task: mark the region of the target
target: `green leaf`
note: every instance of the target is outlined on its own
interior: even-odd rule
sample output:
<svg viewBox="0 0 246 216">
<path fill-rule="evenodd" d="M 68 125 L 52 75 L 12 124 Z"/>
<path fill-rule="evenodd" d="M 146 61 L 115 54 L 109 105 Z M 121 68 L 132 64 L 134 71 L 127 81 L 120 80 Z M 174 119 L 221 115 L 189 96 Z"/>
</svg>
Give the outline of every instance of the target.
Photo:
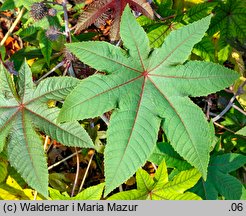
<svg viewBox="0 0 246 216">
<path fill-rule="evenodd" d="M 39 45 L 42 53 L 48 65 L 50 64 L 50 60 L 52 52 L 52 44 L 50 40 L 46 37 L 45 32 L 46 31 L 40 30 L 38 34 Z"/>
<path fill-rule="evenodd" d="M 146 192 L 147 191 L 151 191 L 153 189 L 154 185 L 154 181 L 145 170 L 141 169 L 139 169 L 136 177 L 138 188 L 138 190 Z"/>
<path fill-rule="evenodd" d="M 0 52 L 2 59 L 5 59 L 6 54 L 6 50 L 4 46 L 1 46 L 0 48 Z"/>
<path fill-rule="evenodd" d="M 175 14 L 175 10 L 172 9 L 173 5 L 173 1 L 171 0 L 154 0 L 154 2 L 157 7 L 156 12 L 162 16 L 163 17 L 167 17 L 171 15 Z"/>
<path fill-rule="evenodd" d="M 71 181 L 67 178 L 66 178 L 64 173 L 52 173 L 50 174 L 49 175 L 49 182 L 50 186 L 51 186 L 56 189 L 62 192 L 66 191 L 68 190 L 70 185 L 71 185 Z"/>
<path fill-rule="evenodd" d="M 235 37 L 241 40 L 245 39 L 246 35 L 246 25 L 245 27 L 246 19 L 246 5 L 245 1 L 237 0 L 229 0 L 225 1 L 220 1 L 218 5 L 215 8 L 213 12 L 214 12 L 215 16 L 212 18 L 210 27 L 208 33 L 211 35 L 215 34 L 216 32 L 220 32 L 220 39 L 222 43 L 227 44 L 227 40 Z"/>
<path fill-rule="evenodd" d="M 10 176 L 8 176 L 6 182 L 0 184 L 0 200 L 34 200 L 34 190 L 24 187 L 26 188 L 21 187 L 15 179 Z M 42 200 L 43 198 L 38 195 L 35 199 L 38 200 Z"/>
<path fill-rule="evenodd" d="M 88 188 L 87 188 L 78 194 L 72 199 L 75 200 L 99 200 L 101 199 L 105 184 L 103 183 L 99 184 L 95 186 L 92 186 Z"/>
<path fill-rule="evenodd" d="M 19 89 L 18 93 L 22 100 L 22 102 L 24 102 L 28 101 L 31 95 L 33 90 L 34 90 L 34 84 L 32 80 L 32 73 L 27 63 L 23 63 L 19 71 L 19 75 L 18 84 Z"/>
<path fill-rule="evenodd" d="M 71 77 L 53 77 L 51 78 L 47 78 L 42 81 L 33 92 L 33 93 L 32 97 L 36 100 L 42 101 L 43 102 L 47 102 L 50 100 L 54 100 L 58 101 L 60 100 L 64 100 L 65 98 L 72 89 L 78 84 L 79 84 L 79 80 Z"/>
<path fill-rule="evenodd" d="M 44 132 L 52 138 L 65 145 L 70 146 L 75 146 L 89 148 L 93 148 L 93 143 L 89 136 L 83 128 L 78 122 L 73 122 L 62 124 L 56 122 L 59 110 L 57 107 L 49 108 L 46 103 L 50 100 L 63 100 L 69 92 L 78 84 L 78 80 L 66 77 L 60 78 L 50 78 L 40 82 L 40 86 L 37 87 L 33 84 L 31 71 L 26 62 L 20 68 L 17 80 L 18 86 L 18 93 L 7 92 L 8 88 L 15 92 L 14 84 L 10 76 L 1 65 L 0 76 L 3 85 L 1 86 L 0 93 L 0 150 L 2 150 L 5 143 L 7 141 L 8 157 L 10 163 L 21 175 L 27 183 L 41 194 L 48 197 L 48 173 L 47 164 L 41 140 L 35 128 Z"/>
<path fill-rule="evenodd" d="M 215 62 L 215 50 L 214 45 L 210 37 L 204 37 L 201 42 L 200 42 L 194 46 L 194 48 L 192 52 L 201 57 L 203 60 L 208 61 Z"/>
<path fill-rule="evenodd" d="M 2 64 L 0 64 L 0 95 L 6 97 L 4 98 L 9 98 L 16 97 L 14 98 L 18 99 L 17 93 L 15 88 L 12 75 L 10 75 L 10 74 Z"/>
<path fill-rule="evenodd" d="M 246 126 L 245 126 L 238 131 L 235 133 L 243 136 L 246 136 Z"/>
<path fill-rule="evenodd" d="M 59 190 L 51 188 L 49 188 L 49 196 L 51 200 L 71 200 L 71 199 L 67 193 L 68 192 L 65 192 L 61 194 Z"/>
<path fill-rule="evenodd" d="M 153 179 L 149 176 L 147 172 L 141 169 L 138 170 L 136 174 L 137 184 L 137 189 L 117 193 L 109 197 L 108 200 L 129 200 L 127 199 L 136 200 L 150 199 L 153 200 L 201 200 L 201 198 L 195 194 L 190 192 L 184 192 L 194 186 L 201 177 L 201 174 L 197 170 L 193 169 L 183 171 L 176 175 L 172 181 L 168 181 L 168 175 L 164 159 L 158 168 L 154 176 L 155 184 L 153 184 Z M 143 181 L 148 178 L 150 180 Z M 152 184 L 151 182 L 152 179 Z"/>
<path fill-rule="evenodd" d="M 53 200 L 99 200 L 101 199 L 104 188 L 105 183 L 102 183 L 95 186 L 90 186 L 92 187 L 87 188 L 78 194 L 74 197 L 70 197 L 65 193 L 64 195 L 60 194 L 60 192 L 59 191 L 55 189 L 49 188 L 50 198 Z"/>
<path fill-rule="evenodd" d="M 168 173 L 166 163 L 162 162 L 159 166 L 155 174 L 154 179 L 156 183 L 155 185 L 155 189 L 161 188 L 164 187 L 165 184 L 168 183 Z"/>
<path fill-rule="evenodd" d="M 30 119 L 26 116 L 24 110 L 16 116 L 16 123 L 12 128 L 12 132 L 8 146 L 8 154 L 9 160 L 12 166 L 14 166 L 31 187 L 33 187 L 38 191 L 45 196 L 48 196 L 46 191 L 48 180 L 48 171 L 41 140 L 39 136 L 38 136 L 30 123 Z"/>
<path fill-rule="evenodd" d="M 190 100 L 188 96 L 202 96 L 225 88 L 238 78 L 238 74 L 219 65 L 207 62 L 191 61 L 184 63 L 191 53 L 193 46 L 201 40 L 209 26 L 210 16 L 172 32 L 166 39 L 163 45 L 159 48 L 149 52 L 147 37 L 141 27 L 137 26 L 128 6 L 122 15 L 121 33 L 124 44 L 124 50 L 104 42 L 87 42 L 66 44 L 67 48 L 86 64 L 100 71 L 108 73 L 108 75 L 95 75 L 83 80 L 67 97 L 58 118 L 59 122 L 89 118 L 101 115 L 105 112 L 114 110 L 110 119 L 110 123 L 107 133 L 107 144 L 105 150 L 105 170 L 106 184 L 105 195 L 121 184 L 136 172 L 138 168 L 144 164 L 154 149 L 159 128 L 160 124 L 177 153 L 200 171 L 206 180 L 209 159 L 209 154 L 212 138 L 211 129 L 201 109 Z M 120 127 L 121 136 L 117 135 Z M 133 30 L 132 26 L 136 27 L 132 35 Z"/>
<path fill-rule="evenodd" d="M 152 48 L 156 48 L 160 47 L 163 43 L 168 34 L 171 32 L 171 29 L 169 25 L 162 25 L 158 27 L 148 33 L 148 36 L 150 41 L 150 45 Z"/>
<path fill-rule="evenodd" d="M 6 178 L 8 174 L 8 169 L 7 171 L 8 165 L 8 161 L 5 159 L 1 157 L 1 154 L 0 156 L 0 183 L 2 183 Z"/>
<path fill-rule="evenodd" d="M 184 19 L 189 21 L 190 22 L 196 21 L 203 18 L 204 17 L 210 14 L 214 8 L 217 4 L 217 2 L 205 2 L 203 3 L 197 4 L 189 8 L 189 9 L 186 14 Z"/>
<path fill-rule="evenodd" d="M 172 146 L 168 143 L 157 143 L 156 147 L 155 148 L 152 153 L 148 159 L 150 161 L 158 165 L 162 162 L 163 159 L 165 159 L 167 167 L 174 168 L 176 168 L 180 170 L 185 170 L 192 167 L 191 166 L 190 164 L 189 164 L 178 155 L 177 152 L 175 152 Z"/>
<path fill-rule="evenodd" d="M 24 6 L 25 7 L 28 9 L 30 9 L 31 5 L 35 2 L 37 1 L 35 0 L 6 0 L 0 9 L 0 11 L 9 10 L 20 7 L 20 6 Z"/>
<path fill-rule="evenodd" d="M 206 181 L 200 180 L 196 186 L 191 190 L 201 196 L 203 199 L 214 200 L 218 199 L 218 194 L 222 195 L 225 199 L 230 200 L 240 200 L 245 193 L 245 189 L 241 182 L 238 179 L 231 175 L 229 173 L 241 167 L 246 164 L 246 156 L 238 154 L 232 153 L 227 153 L 229 154 L 219 155 L 211 158 L 209 165 L 208 172 L 208 177 Z"/>
<path fill-rule="evenodd" d="M 198 180 L 199 180 L 201 176 L 197 170 L 195 169 L 191 169 L 188 171 L 183 171 L 181 172 L 173 178 L 173 180 L 165 185 L 165 192 L 175 193 L 176 192 L 182 193 L 195 185 Z"/>
</svg>

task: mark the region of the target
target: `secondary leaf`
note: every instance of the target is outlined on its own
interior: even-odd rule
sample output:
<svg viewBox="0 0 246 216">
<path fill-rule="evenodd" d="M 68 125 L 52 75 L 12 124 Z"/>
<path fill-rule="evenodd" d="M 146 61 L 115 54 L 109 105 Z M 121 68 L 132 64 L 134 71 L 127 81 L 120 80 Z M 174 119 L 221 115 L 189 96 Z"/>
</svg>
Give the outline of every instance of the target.
<svg viewBox="0 0 246 216">
<path fill-rule="evenodd" d="M 17 8 L 21 6 L 23 6 L 27 8 L 28 9 L 30 9 L 32 4 L 35 2 L 38 2 L 35 0 L 8 0 L 4 1 L 4 2 L 2 6 L 1 5 L 0 11 L 9 10 L 14 9 L 12 8 Z"/>
<path fill-rule="evenodd" d="M 196 21 L 203 18 L 204 17 L 211 13 L 211 12 L 217 4 L 217 2 L 205 2 L 203 3 L 197 4 L 189 8 L 184 18 L 186 20 L 192 21 Z"/>
<path fill-rule="evenodd" d="M 241 136 L 246 136 L 246 126 L 243 127 L 243 128 L 236 132 L 236 134 L 243 135 Z"/>
<path fill-rule="evenodd" d="M 186 170 L 189 168 L 191 168 L 191 165 L 186 162 L 182 157 L 175 152 L 172 146 L 168 143 L 157 143 L 157 144 L 152 153 L 148 159 L 150 161 L 158 165 L 165 159 L 167 167 L 172 168 L 176 168 L 179 170 Z"/>
<path fill-rule="evenodd" d="M 136 174 L 137 184 L 137 189 L 117 193 L 108 198 L 108 200 L 140 200 L 144 199 L 151 200 L 201 200 L 201 198 L 195 194 L 190 192 L 184 192 L 188 189 L 194 186 L 201 176 L 197 170 L 193 169 L 187 170 L 188 171 L 183 171 L 176 175 L 172 181 L 168 181 L 168 174 L 166 166 L 164 160 L 158 168 L 155 174 L 154 179 L 150 177 L 148 173 L 144 169 L 139 169 Z"/>
<path fill-rule="evenodd" d="M 57 190 L 52 188 L 49 188 L 50 198 L 53 200 L 99 200 L 101 199 L 104 188 L 104 183 L 102 183 L 100 184 L 86 188 L 86 189 L 79 193 L 74 197 L 69 197 L 66 192 L 63 194 L 59 194 L 61 193 Z"/>
<path fill-rule="evenodd" d="M 45 31 L 41 30 L 40 30 L 38 34 L 39 45 L 42 53 L 48 65 L 50 64 L 50 60 L 52 52 L 52 45 L 51 40 L 48 39 L 45 34 Z"/>
<path fill-rule="evenodd" d="M 198 194 L 204 199 L 212 200 L 216 200 L 219 194 L 223 196 L 226 200 L 240 200 L 245 193 L 245 189 L 242 183 L 236 178 L 228 174 L 231 172 L 241 167 L 246 164 L 246 156 L 238 154 L 232 153 L 216 156 L 211 158 L 208 169 L 208 177 L 206 181 L 200 180 L 192 191 Z"/>
<path fill-rule="evenodd" d="M 227 45 L 227 40 L 235 37 L 240 40 L 244 40 L 246 36 L 246 29 L 245 25 L 246 21 L 246 3 L 245 1 L 237 0 L 228 0 L 226 1 L 220 1 L 213 11 L 215 15 L 212 19 L 211 21 L 211 25 L 208 32 L 211 36 L 212 35 L 219 31 L 220 33 L 220 39 L 222 44 Z"/>
<path fill-rule="evenodd" d="M 203 96 L 222 89 L 230 85 L 239 76 L 236 72 L 210 62 L 191 61 L 184 63 L 189 56 L 194 45 L 202 39 L 209 25 L 210 16 L 172 32 L 166 39 L 164 43 L 160 48 L 150 51 L 149 42 L 146 34 L 136 21 L 128 6 L 124 11 L 121 23 L 121 37 L 124 43 L 125 50 L 104 42 L 87 42 L 67 44 L 67 48 L 77 56 L 83 62 L 100 71 L 108 72 L 108 75 L 97 74 L 83 80 L 66 99 L 59 117 L 59 121 L 68 121 L 96 117 L 107 111 L 114 109 L 108 130 L 105 152 L 106 195 L 126 180 L 147 160 L 154 148 L 156 142 L 159 126 L 161 125 L 176 152 L 192 165 L 198 169 L 206 180 L 210 149 L 212 137 L 211 130 L 201 109 L 192 102 L 188 96 Z M 118 133 L 120 128 L 121 132 L 119 137 Z"/>
<path fill-rule="evenodd" d="M 46 103 L 50 100 L 62 100 L 79 82 L 77 79 L 65 77 L 53 78 L 49 78 L 41 82 L 37 88 L 33 83 L 30 69 L 25 61 L 21 68 L 17 79 L 18 87 L 18 93 L 14 87 L 14 82 L 8 72 L 2 65 L 0 69 L 0 95 L 0 150 L 2 150 L 8 136 L 8 157 L 11 165 L 15 167 L 28 184 L 42 194 L 47 197 L 48 193 L 48 170 L 40 136 L 36 133 L 36 128 L 43 131 L 52 138 L 68 146 L 89 147 L 93 148 L 93 144 L 89 136 L 78 122 L 74 122 L 63 124 L 58 124 L 56 120 L 59 110 L 58 108 L 48 108 Z M 8 86 L 11 91 L 8 91 Z"/>
<path fill-rule="evenodd" d="M 78 22 L 76 26 L 75 33 L 78 33 L 92 24 L 98 20 L 101 20 L 101 22 L 105 22 L 106 20 L 104 19 L 108 19 L 109 15 L 108 14 L 113 18 L 113 24 L 110 31 L 111 40 L 118 40 L 119 38 L 120 19 L 124 9 L 127 4 L 128 4 L 137 11 L 140 12 L 146 16 L 153 19 L 154 15 L 151 7 L 147 1 L 145 0 L 94 0 L 82 14 L 79 18 Z"/>
<path fill-rule="evenodd" d="M 34 190 L 32 189 L 26 189 L 21 187 L 15 179 L 10 176 L 8 176 L 6 180 L 6 182 L 0 184 L 0 200 L 34 200 Z M 36 198 L 36 200 L 43 200 L 41 199 L 43 198 L 38 195 Z"/>
<path fill-rule="evenodd" d="M 0 153 L 0 183 L 2 183 L 5 179 L 7 176 L 8 172 L 7 170 L 8 166 L 8 162 Z"/>
</svg>

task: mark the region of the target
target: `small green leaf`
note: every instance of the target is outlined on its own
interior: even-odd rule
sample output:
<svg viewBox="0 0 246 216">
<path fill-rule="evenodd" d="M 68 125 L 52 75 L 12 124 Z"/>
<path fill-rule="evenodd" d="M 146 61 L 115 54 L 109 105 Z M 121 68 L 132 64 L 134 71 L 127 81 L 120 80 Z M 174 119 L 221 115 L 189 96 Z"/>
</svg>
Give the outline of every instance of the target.
<svg viewBox="0 0 246 216">
<path fill-rule="evenodd" d="M 10 74 L 2 64 L 0 64 L 0 95 L 1 95 L 0 97 L 4 96 L 6 98 L 14 98 L 18 99 L 17 93 L 16 91 L 12 77 Z"/>
<path fill-rule="evenodd" d="M 163 161 L 159 166 L 155 174 L 154 179 L 156 183 L 155 186 L 156 189 L 164 187 L 164 186 L 168 181 L 168 173 L 165 161 L 164 159 Z"/>
<path fill-rule="evenodd" d="M 168 182 L 168 176 L 165 161 L 163 161 L 158 168 L 153 179 L 157 182 L 155 184 L 151 183 L 152 178 L 148 174 L 148 173 L 140 168 L 137 172 L 137 189 L 121 192 L 115 194 L 109 197 L 108 200 L 119 200 L 117 199 L 126 200 L 130 199 L 133 200 L 147 199 L 156 200 L 201 200 L 201 198 L 195 194 L 190 192 L 184 192 L 194 186 L 201 177 L 201 174 L 195 169 L 186 170 L 181 172 L 175 176 L 173 180 Z"/>
<path fill-rule="evenodd" d="M 6 178 L 8 174 L 8 168 L 7 170 L 8 166 L 8 161 L 5 159 L 1 157 L 1 154 L 0 156 L 0 183 L 2 183 Z"/>
<path fill-rule="evenodd" d="M 42 53 L 48 65 L 50 64 L 50 60 L 52 52 L 52 44 L 50 40 L 46 37 L 45 32 L 46 31 L 40 30 L 38 35 L 39 45 Z"/>
<path fill-rule="evenodd" d="M 244 136 L 246 136 L 246 126 L 244 126 L 244 127 L 240 129 L 240 130 L 236 132 L 236 134 Z"/>
<path fill-rule="evenodd" d="M 35 2 L 37 1 L 35 0 L 6 0 L 0 9 L 0 11 L 9 10 L 20 7 L 20 6 L 24 6 L 25 7 L 28 9 L 30 9 L 31 5 Z"/>
<path fill-rule="evenodd" d="M 157 144 L 154 150 L 148 159 L 150 161 L 158 165 L 165 159 L 167 167 L 176 168 L 180 170 L 185 170 L 192 167 L 191 166 L 190 164 L 189 164 L 181 157 L 175 152 L 172 146 L 168 143 L 157 143 Z"/>
<path fill-rule="evenodd" d="M 141 169 L 139 169 L 136 174 L 136 178 L 137 182 L 138 190 L 143 191 L 146 193 L 147 193 L 153 189 L 154 185 L 154 181 L 145 170 Z"/>
<path fill-rule="evenodd" d="M 88 188 L 87 188 L 78 194 L 72 199 L 75 200 L 99 200 L 101 199 L 105 184 L 103 183 L 99 184 L 95 186 L 92 186 Z"/>
<path fill-rule="evenodd" d="M 189 8 L 186 14 L 184 19 L 187 20 L 185 19 L 189 20 L 189 22 L 197 21 L 197 20 L 201 19 L 206 16 L 209 15 L 217 4 L 217 2 L 206 2 L 198 4 L 197 4 Z"/>
<path fill-rule="evenodd" d="M 165 186 L 165 192 L 176 193 L 174 192 L 182 193 L 190 188 L 192 188 L 197 182 L 201 177 L 201 174 L 195 169 L 191 169 L 188 171 L 184 171 L 180 172 L 177 176 L 174 177 L 172 181 L 167 183 Z"/>
<path fill-rule="evenodd" d="M 51 188 L 49 188 L 50 198 L 53 200 L 99 200 L 101 199 L 105 184 L 103 183 L 99 184 L 95 186 L 92 186 L 85 189 L 74 197 L 69 197 L 66 192 L 62 195 L 58 190 Z"/>
<path fill-rule="evenodd" d="M 49 188 L 49 196 L 51 200 L 71 200 L 71 199 L 67 193 L 68 192 L 65 192 L 61 194 L 59 190 L 51 188 Z"/>
<path fill-rule="evenodd" d="M 203 60 L 208 61 L 215 62 L 215 51 L 214 44 L 212 42 L 211 38 L 207 37 L 204 37 L 199 43 L 195 45 L 193 50 L 192 52 L 201 57 Z"/>
<path fill-rule="evenodd" d="M 22 64 L 22 65 L 20 69 L 18 74 L 19 76 L 18 83 L 19 91 L 18 93 L 21 98 L 23 103 L 30 99 L 29 98 L 31 94 L 34 89 L 34 84 L 32 80 L 32 73 L 26 61 Z"/>
</svg>

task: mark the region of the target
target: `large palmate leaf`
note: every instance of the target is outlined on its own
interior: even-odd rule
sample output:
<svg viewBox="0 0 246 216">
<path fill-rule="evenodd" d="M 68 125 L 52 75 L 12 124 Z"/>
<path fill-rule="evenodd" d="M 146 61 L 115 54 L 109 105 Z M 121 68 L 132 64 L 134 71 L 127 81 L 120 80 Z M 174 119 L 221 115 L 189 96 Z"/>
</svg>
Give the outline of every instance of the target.
<svg viewBox="0 0 246 216">
<path fill-rule="evenodd" d="M 139 169 L 136 174 L 137 185 L 137 189 L 135 189 L 128 191 L 120 192 L 109 197 L 108 200 L 144 200 L 142 199 L 151 200 L 201 200 L 201 198 L 195 194 L 190 192 L 184 192 L 195 185 L 202 175 L 195 169 L 186 170 L 181 172 L 174 177 L 172 181 L 168 181 L 168 174 L 166 165 L 164 160 L 158 168 L 153 179 L 144 169 Z"/>
<path fill-rule="evenodd" d="M 108 75 L 97 74 L 81 81 L 66 99 L 58 119 L 62 122 L 98 116 L 105 112 L 113 109 L 107 134 L 108 139 L 105 151 L 106 194 L 129 178 L 147 160 L 155 145 L 160 124 L 164 130 L 173 147 L 182 157 L 199 170 L 206 179 L 209 156 L 209 149 L 213 139 L 213 133 L 202 111 L 190 100 L 188 96 L 202 96 L 222 89 L 229 85 L 238 77 L 237 73 L 214 63 L 195 61 L 191 61 L 184 63 L 190 54 L 193 46 L 202 39 L 210 21 L 210 16 L 172 32 L 166 39 L 164 44 L 159 48 L 151 51 L 146 33 L 138 24 L 131 12 L 129 6 L 124 11 L 121 23 L 121 36 L 125 49 L 120 48 L 104 42 L 87 42 L 68 44 L 67 48 L 72 52 L 82 61 L 98 70 L 108 73 Z"/>
<path fill-rule="evenodd" d="M 120 19 L 123 11 L 126 5 L 128 4 L 135 10 L 141 13 L 150 18 L 154 18 L 154 14 L 151 7 L 147 1 L 145 0 L 94 0 L 88 7 L 81 15 L 76 26 L 75 33 L 79 33 L 82 30 L 86 28 L 97 21 L 99 25 L 105 23 L 105 21 L 110 18 L 109 17 L 113 18 L 113 24 L 111 28 L 110 33 L 111 40 L 118 40 L 119 38 Z"/>
<path fill-rule="evenodd" d="M 246 200 L 246 191 L 242 183 L 236 178 L 229 174 L 231 172 L 241 167 L 246 164 L 246 156 L 238 154 L 232 153 L 222 155 L 216 156 L 211 158 L 208 169 L 208 176 L 206 181 L 201 179 L 192 191 L 200 195 L 203 199 L 212 200 L 216 200 L 219 194 L 223 196 L 226 200 Z"/>
<path fill-rule="evenodd" d="M 89 136 L 81 126 L 76 122 L 64 124 L 57 124 L 56 120 L 59 110 L 58 108 L 48 108 L 47 102 L 51 100 L 62 100 L 78 83 L 77 79 L 65 77 L 49 78 L 41 82 L 39 86 L 35 87 L 32 81 L 31 71 L 26 62 L 20 68 L 18 79 L 18 94 L 12 78 L 6 69 L 0 64 L 0 150 L 3 149 L 7 136 L 8 138 L 8 157 L 11 165 L 15 167 L 29 185 L 45 196 L 48 196 L 48 170 L 40 136 L 36 132 L 36 128 L 41 130 L 54 139 L 68 146 L 89 147 L 93 148 L 93 144 Z"/>
</svg>

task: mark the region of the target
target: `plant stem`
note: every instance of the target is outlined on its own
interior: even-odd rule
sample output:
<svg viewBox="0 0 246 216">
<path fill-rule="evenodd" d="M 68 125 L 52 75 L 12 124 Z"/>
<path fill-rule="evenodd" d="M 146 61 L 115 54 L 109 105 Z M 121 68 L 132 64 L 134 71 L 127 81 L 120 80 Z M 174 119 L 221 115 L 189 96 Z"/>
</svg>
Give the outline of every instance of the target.
<svg viewBox="0 0 246 216">
<path fill-rule="evenodd" d="M 234 134 L 235 134 L 235 132 L 231 130 L 216 122 L 213 122 L 215 125 L 230 132 Z"/>
<path fill-rule="evenodd" d="M 153 162 L 151 163 L 154 168 L 155 172 L 157 169 L 157 167 Z"/>
<path fill-rule="evenodd" d="M 48 167 L 48 170 L 50 170 L 57 166 L 58 166 L 62 163 L 75 156 L 77 153 L 75 152 L 76 153 L 74 153 L 69 156 L 65 158 L 60 161 L 59 161 L 56 163 Z M 80 151 L 76 151 L 79 153 L 83 152 L 81 151 L 83 150 L 78 150 Z"/>
<path fill-rule="evenodd" d="M 56 70 L 65 64 L 65 61 L 63 61 L 58 64 L 51 70 L 38 79 L 35 83 L 37 84 L 42 80 L 48 76 Z"/>
<path fill-rule="evenodd" d="M 3 46 L 7 39 L 13 31 L 17 25 L 23 15 L 25 11 L 25 10 L 24 6 L 19 13 L 17 17 L 12 25 L 8 31 L 5 35 L 1 42 L 0 41 L 0 46 Z"/>
<path fill-rule="evenodd" d="M 237 110 L 243 114 L 246 115 L 246 112 L 234 104 L 233 103 L 233 108 Z"/>
<path fill-rule="evenodd" d="M 65 0 L 63 0 L 62 5 L 64 13 L 65 30 L 66 38 L 68 43 L 71 43 L 72 42 L 70 29 L 69 28 L 68 14 L 67 7 L 67 1 Z"/>
<path fill-rule="evenodd" d="M 79 161 L 79 154 L 76 147 L 75 146 L 76 157 L 77 161 L 75 162 L 77 163 L 76 174 L 73 186 L 73 188 L 71 193 L 71 197 L 75 196 L 74 195 L 76 186 L 78 181 L 79 171 L 80 166 Z"/>
<path fill-rule="evenodd" d="M 224 109 L 220 114 L 213 118 L 212 119 L 213 122 L 215 122 L 219 120 L 233 105 L 233 103 L 236 98 L 236 93 L 230 100 L 226 107 Z"/>
<path fill-rule="evenodd" d="M 212 119 L 213 122 L 215 122 L 219 120 L 232 106 L 233 108 L 234 103 L 233 103 L 237 96 L 244 93 L 243 87 L 246 85 L 246 81 L 244 81 L 239 87 L 237 91 L 234 95 L 230 100 L 228 104 L 220 114 L 213 118 Z"/>
<path fill-rule="evenodd" d="M 105 114 L 104 114 L 101 116 L 100 117 L 108 127 L 109 124 L 109 121 Z"/>
<path fill-rule="evenodd" d="M 81 192 L 86 178 L 91 164 L 92 162 L 92 160 L 95 154 L 95 151 L 94 151 L 90 158 L 89 162 L 87 166 L 87 168 L 85 172 L 84 176 L 81 183 L 78 193 Z"/>
<path fill-rule="evenodd" d="M 119 187 L 119 191 L 122 192 L 123 190 L 123 186 L 121 184 Z"/>
</svg>

